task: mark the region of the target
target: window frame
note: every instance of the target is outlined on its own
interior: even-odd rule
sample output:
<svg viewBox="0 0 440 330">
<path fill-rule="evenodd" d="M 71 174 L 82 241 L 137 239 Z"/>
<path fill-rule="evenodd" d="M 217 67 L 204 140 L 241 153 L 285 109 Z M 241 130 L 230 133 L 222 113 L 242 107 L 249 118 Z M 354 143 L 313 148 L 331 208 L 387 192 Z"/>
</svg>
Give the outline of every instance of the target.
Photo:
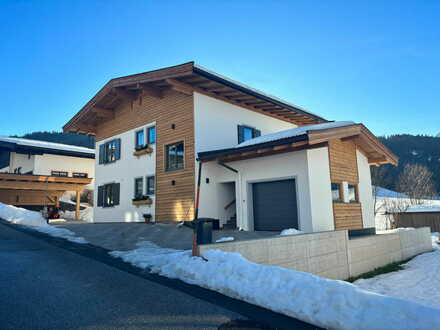
<svg viewBox="0 0 440 330">
<path fill-rule="evenodd" d="M 344 201 L 343 190 L 342 183 L 331 182 L 331 186 L 332 202 L 335 203 L 343 203 Z M 334 199 L 333 194 L 333 185 L 337 185 L 339 196 L 339 198 L 338 199 Z"/>
<path fill-rule="evenodd" d="M 352 184 L 348 183 L 347 186 L 348 199 L 348 203 L 359 203 L 358 186 L 358 184 Z M 350 187 L 352 187 L 354 191 L 354 200 L 350 199 Z"/>
<path fill-rule="evenodd" d="M 260 130 L 255 127 L 247 125 L 238 125 L 238 130 L 237 128 L 238 134 L 237 139 L 239 144 L 257 137 L 261 136 L 261 130 Z M 250 130 L 251 138 L 247 139 L 244 138 L 245 133 L 245 130 Z M 241 133 L 240 131 L 241 129 Z"/>
<path fill-rule="evenodd" d="M 155 175 L 149 175 L 147 176 L 146 177 L 146 195 L 150 196 L 155 195 L 155 188 L 156 184 L 155 179 Z M 150 191 L 151 189 L 150 180 L 152 180 L 153 184 L 152 188 L 152 192 Z"/>
<path fill-rule="evenodd" d="M 135 131 L 135 149 L 141 149 L 146 147 L 147 145 L 146 137 L 144 128 L 140 129 Z M 141 133 L 143 134 L 143 144 L 141 145 L 138 144 L 138 134 Z"/>
<path fill-rule="evenodd" d="M 141 199 L 144 195 L 144 183 L 142 175 L 141 177 L 138 177 L 134 178 L 134 194 L 133 192 L 134 199 Z M 138 193 L 137 189 L 138 187 L 137 183 L 140 179 L 141 180 L 140 189 L 140 193 L 138 196 L 137 192 Z"/>
<path fill-rule="evenodd" d="M 51 176 L 60 177 L 68 177 L 68 172 L 66 171 L 55 170 L 51 170 Z M 59 174 L 63 173 L 66 175 L 58 175 L 54 173 L 59 173 Z"/>
<path fill-rule="evenodd" d="M 153 125 L 146 128 L 146 136 L 147 144 L 155 144 L 157 139 L 157 134 L 156 125 Z M 151 142 L 150 137 L 150 131 L 153 130 L 154 130 L 154 140 L 155 141 Z"/>
<path fill-rule="evenodd" d="M 114 184 L 112 183 L 108 184 L 103 185 L 103 202 L 102 206 L 103 208 L 114 207 L 115 203 Z M 107 198 L 109 190 L 111 190 L 111 194 L 112 200 L 111 198 L 111 203 L 107 202 L 108 198 Z"/>
<path fill-rule="evenodd" d="M 98 164 L 101 165 L 105 165 L 113 163 L 121 159 L 121 145 L 122 143 L 120 138 L 115 138 L 111 140 L 110 140 L 99 145 L 98 150 Z M 112 155 L 113 156 L 111 160 L 110 159 L 110 155 Z"/>
<path fill-rule="evenodd" d="M 185 169 L 185 141 L 183 140 L 172 143 L 164 145 L 165 151 L 165 158 L 164 156 L 165 164 L 165 171 L 168 172 L 176 171 Z M 182 144 L 183 148 L 182 163 L 181 161 L 182 167 L 177 168 L 169 166 L 169 154 L 168 152 L 170 147 L 180 145 L 178 144 Z"/>
</svg>

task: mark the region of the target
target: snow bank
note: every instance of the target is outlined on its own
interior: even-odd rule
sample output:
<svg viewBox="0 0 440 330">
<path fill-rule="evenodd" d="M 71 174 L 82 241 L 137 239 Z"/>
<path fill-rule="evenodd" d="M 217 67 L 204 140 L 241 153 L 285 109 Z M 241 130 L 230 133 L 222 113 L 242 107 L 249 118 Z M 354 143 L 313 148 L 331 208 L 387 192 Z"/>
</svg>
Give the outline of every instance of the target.
<svg viewBox="0 0 440 330">
<path fill-rule="evenodd" d="M 80 220 L 86 221 L 89 222 L 93 222 L 93 207 L 86 207 L 82 210 L 80 210 Z M 65 210 L 67 211 L 61 211 L 60 214 L 61 217 L 67 219 L 75 219 L 75 211 L 69 211 Z"/>
<path fill-rule="evenodd" d="M 292 228 L 288 228 L 290 229 L 285 229 L 281 231 L 280 236 L 293 235 L 303 234 L 305 232 Z"/>
<path fill-rule="evenodd" d="M 261 265 L 250 262 L 239 254 L 213 250 L 208 251 L 203 255 L 204 259 L 191 256 L 191 251 L 180 251 L 160 248 L 149 242 L 144 242 L 133 251 L 114 251 L 110 254 L 136 266 L 167 277 L 177 279 L 217 291 L 228 296 L 249 302 L 325 328 L 334 329 L 435 329 L 440 323 L 440 314 L 439 310 L 408 301 L 385 296 L 366 291 L 348 282 L 329 280 L 307 273 L 289 270 L 279 267 Z"/>
<path fill-rule="evenodd" d="M 218 243 L 230 241 L 234 241 L 234 237 L 222 237 L 218 239 L 214 242 Z"/>
<path fill-rule="evenodd" d="M 433 232 L 435 233 L 431 233 L 432 245 L 433 249 L 436 250 L 440 250 L 440 246 L 439 233 L 437 232 Z"/>
<path fill-rule="evenodd" d="M 12 223 L 27 226 L 32 229 L 41 232 L 45 233 L 51 236 L 63 238 L 68 240 L 72 242 L 84 244 L 88 243 L 85 239 L 81 237 L 77 237 L 72 231 L 62 228 L 53 227 L 49 225 L 39 212 L 32 211 L 1 203 L 0 204 L 0 218 L 1 218 Z"/>
</svg>

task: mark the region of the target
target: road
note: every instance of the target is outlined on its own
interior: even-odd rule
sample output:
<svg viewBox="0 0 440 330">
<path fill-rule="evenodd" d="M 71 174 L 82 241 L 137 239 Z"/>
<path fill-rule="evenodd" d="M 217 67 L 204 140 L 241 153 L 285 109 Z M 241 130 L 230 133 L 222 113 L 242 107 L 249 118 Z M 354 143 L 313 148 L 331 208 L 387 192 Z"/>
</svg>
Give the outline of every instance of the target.
<svg viewBox="0 0 440 330">
<path fill-rule="evenodd" d="M 253 320 L 253 314 L 259 322 L 293 329 L 305 329 L 309 327 L 291 319 L 252 305 L 232 299 L 202 288 L 187 285 L 182 282 L 160 278 L 136 269 L 102 253 L 94 251 L 89 247 L 81 247 L 76 251 L 78 245 L 58 239 L 46 238 L 41 234 L 27 233 L 0 222 L 0 328 L 5 329 L 194 329 L 219 329 L 232 320 Z M 250 329 L 261 329 L 259 326 Z"/>
</svg>

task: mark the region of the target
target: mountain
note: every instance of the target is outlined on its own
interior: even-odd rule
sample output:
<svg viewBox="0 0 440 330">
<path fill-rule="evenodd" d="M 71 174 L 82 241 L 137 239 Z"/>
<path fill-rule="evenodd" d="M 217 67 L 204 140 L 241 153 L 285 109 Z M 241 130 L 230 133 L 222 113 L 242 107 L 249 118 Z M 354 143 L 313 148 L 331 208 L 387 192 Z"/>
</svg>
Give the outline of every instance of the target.
<svg viewBox="0 0 440 330">
<path fill-rule="evenodd" d="M 379 138 L 384 145 L 385 145 L 399 157 L 399 163 L 397 167 L 390 165 L 384 165 L 377 168 L 372 167 L 372 175 L 373 183 L 384 188 L 392 190 L 396 190 L 396 185 L 400 174 L 407 163 L 415 163 L 424 165 L 432 172 L 436 187 L 438 192 L 440 192 L 440 137 L 420 135 L 399 134 L 401 135 L 393 135 Z M 385 173 L 379 181 L 377 181 L 377 176 L 375 176 L 379 171 Z"/>
<path fill-rule="evenodd" d="M 95 148 L 95 138 L 92 136 L 78 134 L 72 133 L 66 133 L 51 131 L 53 132 L 41 131 L 29 133 L 22 136 L 13 136 L 16 137 L 44 141 L 72 145 L 85 147 L 93 149 Z"/>
</svg>

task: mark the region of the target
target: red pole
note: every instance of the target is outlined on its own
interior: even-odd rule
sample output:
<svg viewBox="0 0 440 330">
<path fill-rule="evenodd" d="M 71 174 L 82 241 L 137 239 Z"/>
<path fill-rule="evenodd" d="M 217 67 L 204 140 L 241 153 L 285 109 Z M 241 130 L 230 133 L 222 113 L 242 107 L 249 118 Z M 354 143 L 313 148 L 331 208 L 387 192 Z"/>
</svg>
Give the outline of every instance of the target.
<svg viewBox="0 0 440 330">
<path fill-rule="evenodd" d="M 194 225 L 193 234 L 192 255 L 194 256 L 198 256 L 199 255 L 198 251 L 197 242 L 197 234 L 196 229 L 197 231 L 196 223 L 198 218 L 199 206 L 200 191 L 201 179 L 202 167 L 202 163 L 199 159 L 198 178 L 197 183 L 196 198 L 195 205 L 194 222 L 193 220 Z"/>
</svg>

